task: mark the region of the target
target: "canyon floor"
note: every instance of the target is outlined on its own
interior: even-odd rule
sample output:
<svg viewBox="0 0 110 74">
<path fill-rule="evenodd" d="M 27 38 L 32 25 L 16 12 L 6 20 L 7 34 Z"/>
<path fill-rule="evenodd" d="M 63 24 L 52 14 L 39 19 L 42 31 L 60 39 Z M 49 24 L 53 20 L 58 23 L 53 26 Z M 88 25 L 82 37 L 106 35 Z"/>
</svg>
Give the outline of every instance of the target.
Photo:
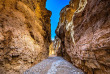
<svg viewBox="0 0 110 74">
<path fill-rule="evenodd" d="M 52 57 L 47 58 L 49 59 L 44 60 L 38 64 L 37 64 L 25 72 L 24 74 L 83 74 L 85 73 L 81 70 L 77 68 L 67 61 L 65 60 L 61 57 L 52 56 Z"/>
</svg>

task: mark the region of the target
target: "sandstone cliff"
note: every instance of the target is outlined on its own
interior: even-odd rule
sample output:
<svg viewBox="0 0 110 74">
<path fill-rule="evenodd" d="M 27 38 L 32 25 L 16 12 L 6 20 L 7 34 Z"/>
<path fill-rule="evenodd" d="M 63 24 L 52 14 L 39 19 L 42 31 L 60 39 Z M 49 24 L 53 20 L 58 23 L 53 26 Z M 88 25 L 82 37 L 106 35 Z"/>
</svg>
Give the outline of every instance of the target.
<svg viewBox="0 0 110 74">
<path fill-rule="evenodd" d="M 45 8 L 46 0 L 0 0 L 0 74 L 21 74 L 27 69 L 36 64 L 42 60 L 48 57 L 49 47 L 49 45 L 51 41 L 50 36 L 51 38 L 50 20 L 51 12 L 49 11 Z"/>
<path fill-rule="evenodd" d="M 80 68 L 86 72 L 86 73 L 91 74 L 110 74 L 110 0 L 70 0 L 70 4 L 63 8 L 60 13 L 60 20 L 57 28 L 56 31 L 57 36 L 55 40 L 55 45 L 57 53 L 57 55 L 63 56 L 65 58 L 70 61 L 76 66 Z"/>
</svg>

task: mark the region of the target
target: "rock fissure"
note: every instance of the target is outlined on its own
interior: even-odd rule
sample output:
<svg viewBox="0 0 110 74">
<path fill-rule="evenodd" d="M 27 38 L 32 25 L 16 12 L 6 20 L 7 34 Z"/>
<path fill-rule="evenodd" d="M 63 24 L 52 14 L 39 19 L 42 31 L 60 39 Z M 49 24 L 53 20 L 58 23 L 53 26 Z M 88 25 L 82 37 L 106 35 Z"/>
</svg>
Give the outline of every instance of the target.
<svg viewBox="0 0 110 74">
<path fill-rule="evenodd" d="M 32 74 L 30 73 L 37 74 L 85 74 L 83 73 L 92 74 L 110 74 L 110 42 L 110 0 L 70 0 L 70 3 L 61 10 L 59 22 L 56 31 L 56 36 L 54 41 L 51 41 L 51 29 L 50 18 L 52 13 L 48 10 L 45 8 L 46 4 L 46 0 L 0 0 L 0 74 Z M 55 57 L 57 56 L 62 56 L 60 57 Z"/>
</svg>

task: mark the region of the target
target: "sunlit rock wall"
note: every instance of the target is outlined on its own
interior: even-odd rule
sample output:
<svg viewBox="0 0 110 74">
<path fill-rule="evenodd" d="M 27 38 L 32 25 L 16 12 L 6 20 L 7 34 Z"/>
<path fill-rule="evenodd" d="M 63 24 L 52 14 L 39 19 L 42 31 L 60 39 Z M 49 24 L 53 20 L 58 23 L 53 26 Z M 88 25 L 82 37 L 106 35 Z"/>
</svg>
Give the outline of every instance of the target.
<svg viewBox="0 0 110 74">
<path fill-rule="evenodd" d="M 60 15 L 60 20 L 58 26 L 56 30 L 56 33 L 58 37 L 56 40 L 56 46 L 59 46 L 59 42 L 61 39 L 60 47 L 57 48 L 57 55 L 63 56 L 65 58 L 70 61 L 76 66 L 82 69 L 88 74 L 110 74 L 110 0 L 71 0 L 69 5 L 68 5 L 61 10 Z"/>
<path fill-rule="evenodd" d="M 45 8 L 46 0 L 0 0 L 0 74 L 21 74 L 27 69 L 36 64 L 42 60 L 48 57 L 49 47 L 49 45 L 51 41 L 50 36 L 51 38 L 50 20 L 51 12 L 49 11 Z"/>
<path fill-rule="evenodd" d="M 50 56 L 55 55 L 54 44 L 53 46 L 53 41 L 52 41 L 49 47 L 49 56 L 52 57 Z"/>
</svg>

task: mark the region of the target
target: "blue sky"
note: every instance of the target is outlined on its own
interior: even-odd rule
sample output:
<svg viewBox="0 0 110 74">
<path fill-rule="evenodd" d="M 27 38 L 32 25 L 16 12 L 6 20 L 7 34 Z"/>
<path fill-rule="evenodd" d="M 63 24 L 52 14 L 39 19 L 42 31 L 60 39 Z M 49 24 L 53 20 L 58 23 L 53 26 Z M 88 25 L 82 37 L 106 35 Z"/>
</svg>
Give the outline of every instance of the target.
<svg viewBox="0 0 110 74">
<path fill-rule="evenodd" d="M 51 21 L 51 39 L 53 40 L 55 37 L 56 36 L 55 31 L 57 27 L 59 21 L 60 13 L 61 9 L 65 7 L 67 5 L 68 5 L 70 0 L 47 0 L 46 4 L 46 8 L 52 12 Z"/>
</svg>

